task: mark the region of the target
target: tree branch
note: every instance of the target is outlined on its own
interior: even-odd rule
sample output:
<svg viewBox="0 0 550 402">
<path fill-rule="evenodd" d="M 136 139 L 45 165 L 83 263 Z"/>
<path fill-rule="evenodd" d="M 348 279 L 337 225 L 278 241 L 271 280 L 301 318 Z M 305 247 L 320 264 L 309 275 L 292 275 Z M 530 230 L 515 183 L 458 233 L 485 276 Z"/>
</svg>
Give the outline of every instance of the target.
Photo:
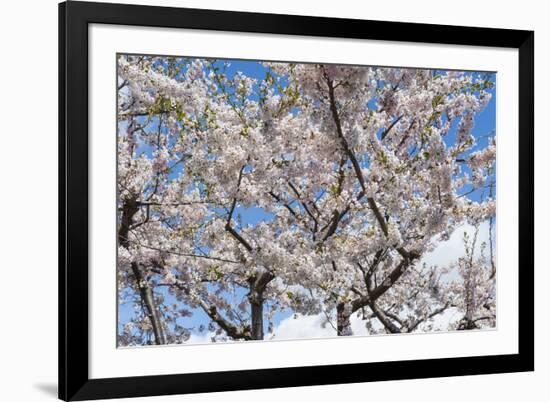
<svg viewBox="0 0 550 402">
<path fill-rule="evenodd" d="M 216 323 L 221 328 L 233 339 L 238 339 L 251 340 L 249 327 L 245 327 L 242 331 L 223 317 L 217 310 L 216 306 L 209 304 L 199 296 L 196 296 L 197 301 L 202 310 L 208 315 L 210 319 Z M 176 281 L 173 285 L 184 292 L 188 295 L 191 295 L 191 291 L 188 286 L 179 279 L 176 279 Z"/>
<path fill-rule="evenodd" d="M 253 248 L 248 241 L 243 238 L 231 225 L 232 218 L 236 205 L 237 199 L 236 194 L 231 205 L 227 220 L 225 227 L 226 230 L 240 243 L 250 252 L 254 249 Z M 246 165 L 243 165 L 240 170 L 239 173 L 236 193 L 240 192 L 239 191 L 242 178 L 243 172 Z"/>
<path fill-rule="evenodd" d="M 137 245 L 141 247 L 160 252 L 184 257 L 194 258 L 198 258 L 212 260 L 229 263 L 236 264 L 242 264 L 242 262 L 219 257 L 197 254 L 187 253 L 183 253 L 171 250 L 164 249 L 157 247 L 151 246 L 132 240 L 127 241 Z"/>
<path fill-rule="evenodd" d="M 422 323 L 436 316 L 437 315 L 442 313 L 450 307 L 451 307 L 450 303 L 446 303 L 443 307 L 440 308 L 433 311 L 433 312 L 426 316 L 422 318 L 416 320 L 407 330 L 407 332 L 412 332 Z"/>
<path fill-rule="evenodd" d="M 358 202 L 366 193 L 366 183 L 360 166 L 354 153 L 350 147 L 343 133 L 340 119 L 336 105 L 336 101 L 334 91 L 333 81 L 325 74 L 329 94 L 330 106 L 334 122 L 335 122 L 337 133 L 343 148 L 351 162 L 362 190 L 357 197 Z M 380 211 L 376 202 L 373 197 L 368 197 L 367 200 L 369 206 L 373 212 L 377 221 L 385 235 L 388 236 L 388 228 L 387 223 Z M 413 255 L 402 248 L 397 248 L 396 249 L 404 259 L 410 259 Z M 330 231 L 332 235 L 336 231 L 336 227 L 332 227 L 337 225 L 341 218 L 339 215 L 334 214 L 333 224 Z"/>
<path fill-rule="evenodd" d="M 288 183 L 290 188 L 292 189 L 296 196 L 298 200 L 303 207 L 306 212 L 311 218 L 314 222 L 317 227 L 318 223 L 318 222 L 316 218 L 311 212 L 308 207 L 305 201 L 303 201 L 300 194 L 298 190 L 293 184 L 293 183 L 289 181 Z"/>
<path fill-rule="evenodd" d="M 377 305 L 376 302 L 372 301 L 369 305 L 369 306 L 373 312 L 376 317 L 390 333 L 400 333 L 401 331 L 388 317 Z"/>
<path fill-rule="evenodd" d="M 401 115 L 393 121 L 390 125 L 381 135 L 381 141 L 383 141 L 389 133 L 394 126 L 402 119 L 404 115 Z"/>
</svg>

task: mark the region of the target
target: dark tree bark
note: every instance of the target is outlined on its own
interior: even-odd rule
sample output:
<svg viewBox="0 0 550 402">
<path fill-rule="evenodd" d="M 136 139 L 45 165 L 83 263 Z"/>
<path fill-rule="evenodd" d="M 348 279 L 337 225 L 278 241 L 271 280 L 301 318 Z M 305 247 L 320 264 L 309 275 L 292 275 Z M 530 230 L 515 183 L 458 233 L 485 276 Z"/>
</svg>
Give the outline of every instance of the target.
<svg viewBox="0 0 550 402">
<path fill-rule="evenodd" d="M 249 300 L 251 307 L 251 338 L 254 340 L 263 340 L 264 336 L 263 327 L 263 304 L 264 302 L 262 294 L 255 292 L 249 295 Z"/>
<path fill-rule="evenodd" d="M 264 303 L 264 293 L 267 286 L 274 278 L 274 275 L 268 271 L 264 271 L 258 275 L 249 279 L 250 292 L 248 296 L 248 299 L 251 306 L 251 338 L 254 340 L 263 340 L 264 336 L 263 311 Z"/>
<path fill-rule="evenodd" d="M 155 301 L 153 292 L 150 286 L 148 286 L 147 282 L 142 275 L 138 264 L 132 262 L 131 266 L 140 294 L 141 299 L 146 308 L 146 313 L 152 325 L 154 335 L 156 344 L 166 344 L 166 339 L 161 320 L 160 319 L 160 311 L 159 311 Z"/>
<path fill-rule="evenodd" d="M 337 336 L 349 336 L 353 334 L 350 321 L 351 314 L 347 311 L 345 303 L 339 303 L 337 306 Z"/>
<path fill-rule="evenodd" d="M 369 305 L 370 308 L 376 317 L 382 324 L 388 333 L 400 333 L 401 331 L 399 327 L 397 327 L 385 313 L 385 312 L 380 309 L 375 302 L 371 302 Z"/>
</svg>

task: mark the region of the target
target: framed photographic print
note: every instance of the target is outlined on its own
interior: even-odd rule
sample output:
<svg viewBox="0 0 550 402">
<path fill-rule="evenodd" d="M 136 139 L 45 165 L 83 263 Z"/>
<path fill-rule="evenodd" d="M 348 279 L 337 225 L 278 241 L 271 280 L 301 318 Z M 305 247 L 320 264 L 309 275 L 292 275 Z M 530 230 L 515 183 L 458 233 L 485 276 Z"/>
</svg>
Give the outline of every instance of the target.
<svg viewBox="0 0 550 402">
<path fill-rule="evenodd" d="M 526 31 L 68 1 L 59 5 L 60 248 L 59 259 L 59 398 L 78 400 L 525 371 L 534 370 L 533 245 L 534 32 Z"/>
</svg>

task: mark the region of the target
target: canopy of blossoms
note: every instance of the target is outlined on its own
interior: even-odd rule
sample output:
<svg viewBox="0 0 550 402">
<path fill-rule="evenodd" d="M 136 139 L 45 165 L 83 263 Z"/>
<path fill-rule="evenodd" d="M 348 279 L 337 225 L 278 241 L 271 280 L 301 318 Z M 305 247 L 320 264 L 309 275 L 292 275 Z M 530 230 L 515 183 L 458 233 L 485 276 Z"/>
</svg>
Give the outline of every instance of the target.
<svg viewBox="0 0 550 402">
<path fill-rule="evenodd" d="M 304 315 L 322 314 L 339 336 L 352 335 L 351 319 L 361 318 L 368 333 L 398 333 L 430 330 L 436 317 L 453 308 L 461 317 L 444 329 L 477 329 L 496 325 L 494 244 L 496 133 L 480 137 L 472 134 L 476 116 L 489 104 L 494 83 L 489 74 L 419 69 L 282 63 L 257 63 L 262 76 L 233 72 L 227 61 L 173 57 L 120 56 L 118 60 L 118 276 L 119 304 L 134 306 L 126 321 L 119 323 L 119 346 L 185 343 L 194 331 L 209 332 L 213 341 L 270 339 L 278 311 Z M 466 224 L 477 228 L 473 237 L 465 234 L 462 257 L 447 266 L 427 266 L 421 259 Z M 489 242 L 478 241 L 479 225 L 489 221 Z M 252 210 L 262 217 L 253 222 L 246 217 Z"/>
</svg>

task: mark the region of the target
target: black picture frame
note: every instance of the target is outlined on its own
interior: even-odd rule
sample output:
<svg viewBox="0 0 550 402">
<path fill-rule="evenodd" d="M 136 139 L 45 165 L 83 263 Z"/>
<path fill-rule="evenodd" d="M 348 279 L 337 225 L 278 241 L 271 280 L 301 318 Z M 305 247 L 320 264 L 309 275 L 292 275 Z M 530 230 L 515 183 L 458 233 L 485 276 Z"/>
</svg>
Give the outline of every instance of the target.
<svg viewBox="0 0 550 402">
<path fill-rule="evenodd" d="M 282 387 L 496 373 L 534 371 L 534 32 L 528 31 L 314 17 L 282 15 L 69 1 L 59 4 L 59 398 L 65 400 L 81 400 Z M 519 341 L 517 354 L 403 361 L 237 371 L 96 379 L 89 379 L 88 326 L 88 173 L 88 25 L 92 23 L 296 35 L 514 48 L 519 50 L 519 262 Z"/>
</svg>

